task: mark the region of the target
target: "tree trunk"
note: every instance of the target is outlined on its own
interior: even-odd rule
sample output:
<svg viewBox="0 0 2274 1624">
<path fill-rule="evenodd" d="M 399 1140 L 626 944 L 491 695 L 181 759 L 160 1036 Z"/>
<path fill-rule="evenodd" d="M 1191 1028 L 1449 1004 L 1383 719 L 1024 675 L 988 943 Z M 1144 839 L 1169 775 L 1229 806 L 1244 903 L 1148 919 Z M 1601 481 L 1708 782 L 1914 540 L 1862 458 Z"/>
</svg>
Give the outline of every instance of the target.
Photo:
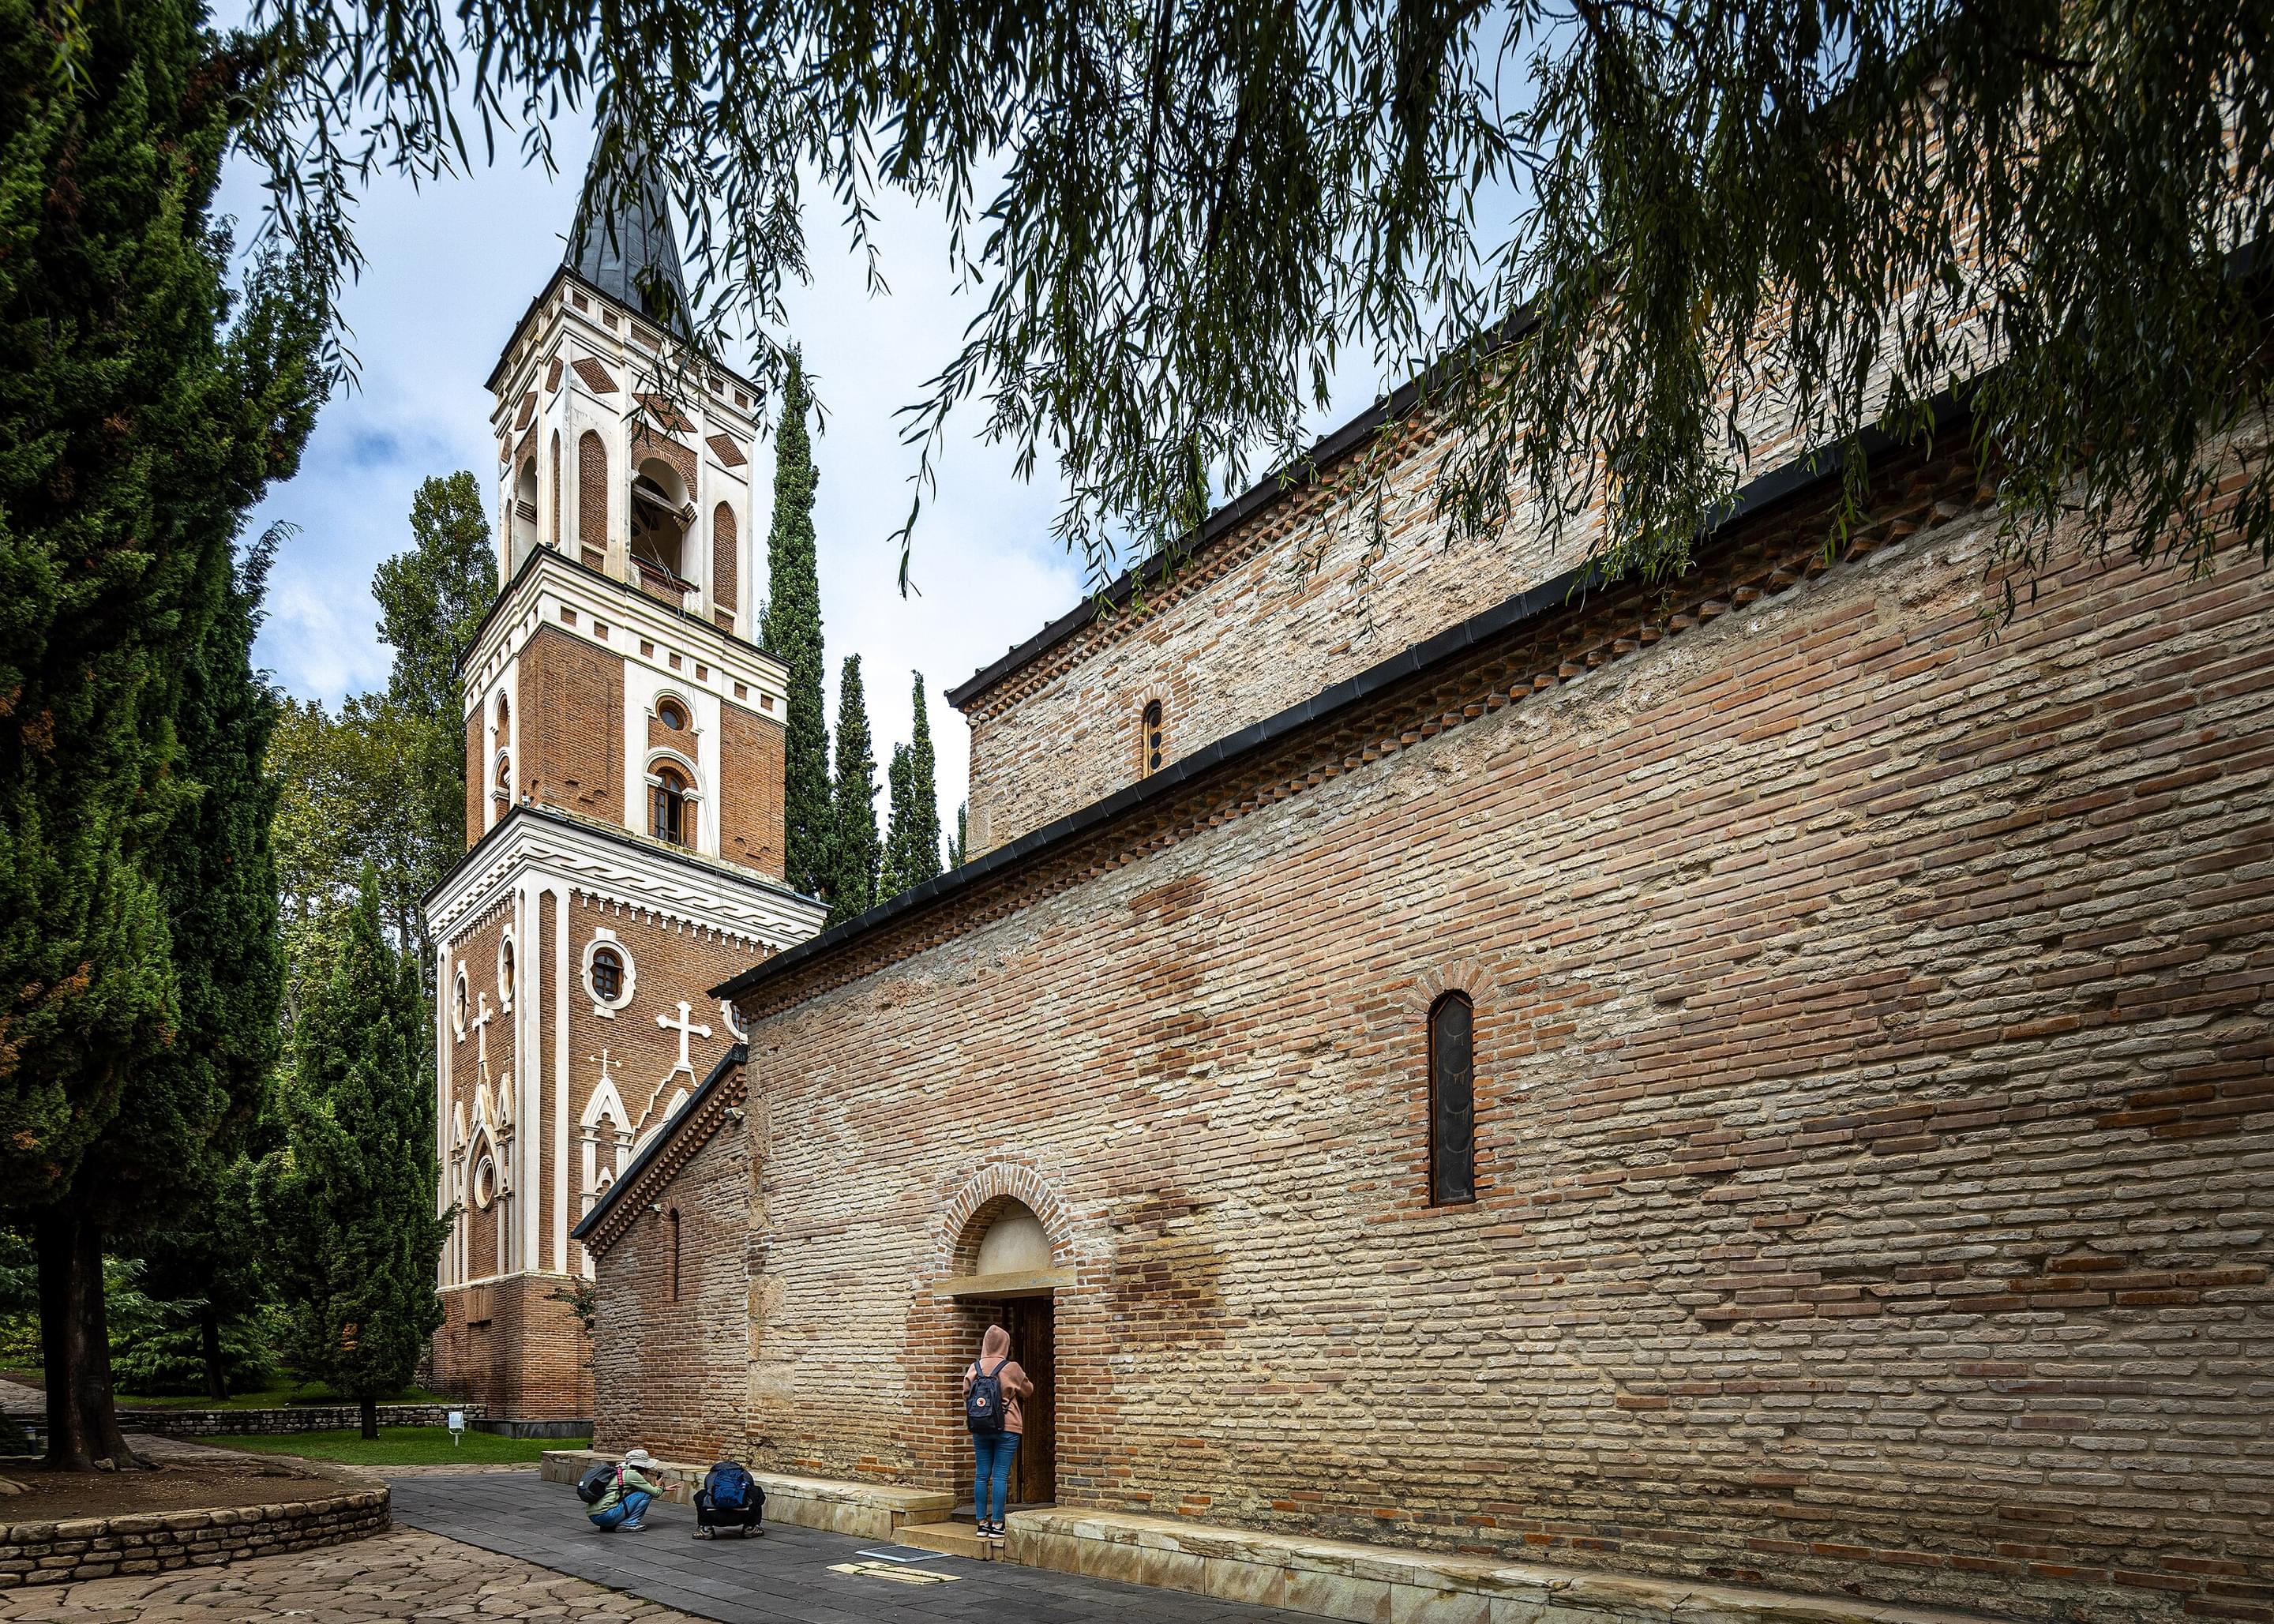
<svg viewBox="0 0 2274 1624">
<path fill-rule="evenodd" d="M 34 1221 L 48 1432 L 46 1462 L 52 1470 L 93 1470 L 93 1456 L 80 1425 L 76 1381 L 83 1324 L 77 1264 L 77 1220 L 72 1214 L 53 1208 L 41 1211 Z"/>
<path fill-rule="evenodd" d="M 117 1470 L 136 1468 L 147 1464 L 132 1452 L 117 1422 L 109 1344 L 102 1229 L 96 1224 L 82 1220 L 78 1226 L 76 1251 L 81 1334 L 75 1383 L 81 1433 L 97 1463 L 107 1461 Z"/>
<path fill-rule="evenodd" d="M 208 1398 L 217 1403 L 225 1401 L 229 1395 L 219 1334 L 219 1314 L 211 1303 L 207 1301 L 200 1312 L 203 1357 Z"/>
<path fill-rule="evenodd" d="M 359 1401 L 361 1426 L 360 1434 L 364 1440 L 377 1440 L 379 1437 L 378 1413 L 377 1401 L 374 1397 L 365 1396 Z"/>
</svg>

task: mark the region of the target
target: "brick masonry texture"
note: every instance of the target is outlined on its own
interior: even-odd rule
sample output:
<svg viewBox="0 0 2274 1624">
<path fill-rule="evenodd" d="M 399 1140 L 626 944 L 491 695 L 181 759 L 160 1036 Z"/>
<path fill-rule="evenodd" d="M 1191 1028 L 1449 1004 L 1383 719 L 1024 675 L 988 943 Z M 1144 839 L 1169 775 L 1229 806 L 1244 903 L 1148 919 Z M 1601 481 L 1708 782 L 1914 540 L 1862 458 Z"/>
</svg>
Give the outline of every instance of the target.
<svg viewBox="0 0 2274 1624">
<path fill-rule="evenodd" d="M 595 1447 L 621 1450 L 637 1445 L 666 1459 L 710 1460 L 743 1446 L 754 1372 L 742 1356 L 750 1342 L 753 1166 L 748 1132 L 739 1123 L 714 1132 L 666 1185 L 633 1192 L 633 1207 L 613 1242 L 593 1338 L 599 1404 L 595 1415 Z"/>
<path fill-rule="evenodd" d="M 786 728 L 779 723 L 728 702 L 720 703 L 721 762 L 719 787 L 722 857 L 779 882 L 785 878 L 781 842 L 785 822 Z"/>
<path fill-rule="evenodd" d="M 622 729 L 613 723 L 623 711 L 623 669 L 619 657 L 546 625 L 532 636 L 520 657 L 516 699 L 521 710 L 519 736 L 521 789 L 532 797 L 617 826 L 623 824 Z"/>
<path fill-rule="evenodd" d="M 769 1469 L 949 1487 L 968 1470 L 954 1387 L 981 1317 L 937 1293 L 1006 1195 L 1036 1212 L 1074 1282 L 1055 1301 L 1059 1503 L 2051 1618 L 2274 1617 L 2268 1437 L 2270 1023 L 2274 584 L 2247 563 L 2203 579 L 2090 564 L 2061 574 L 1993 641 L 1980 620 L 1988 527 L 1964 465 L 1883 469 L 1884 506 L 1834 565 L 1818 506 L 1758 515 L 1665 596 L 1623 588 L 1569 606 L 950 901 L 877 929 L 750 993 L 751 1115 L 764 1157 L 750 1215 L 750 1450 Z M 1476 1001 L 1478 1201 L 1426 1206 L 1426 1011 L 1452 986 Z M 644 1364 L 609 1434 L 671 1425 L 636 1396 L 663 1373 Z"/>
<path fill-rule="evenodd" d="M 508 1417 L 580 1417 L 592 1414 L 593 1397 L 587 1339 L 564 1295 L 573 1283 L 568 1276 L 528 1272 L 442 1290 L 446 1319 L 434 1339 L 436 1386 L 446 1392 L 478 1395 L 492 1414 Z"/>
<path fill-rule="evenodd" d="M 239 1559 L 328 1546 L 385 1532 L 390 1525 L 387 1489 L 373 1486 L 307 1501 L 265 1506 L 147 1514 L 115 1518 L 13 1524 L 0 1529 L 0 1587 L 52 1584 L 229 1562 Z"/>
<path fill-rule="evenodd" d="M 578 496 L 578 539 L 581 548 L 605 555 L 608 546 L 609 498 L 606 450 L 598 433 L 588 430 L 579 435 L 576 464 Z M 577 365 L 580 377 L 590 362 L 579 361 Z"/>
<path fill-rule="evenodd" d="M 731 505 L 721 501 L 715 505 L 712 523 L 712 550 L 711 588 L 718 623 L 728 629 L 733 629 L 734 613 L 739 602 L 739 581 L 736 520 Z M 723 437 L 713 436 L 711 443 L 716 447 Z"/>
</svg>

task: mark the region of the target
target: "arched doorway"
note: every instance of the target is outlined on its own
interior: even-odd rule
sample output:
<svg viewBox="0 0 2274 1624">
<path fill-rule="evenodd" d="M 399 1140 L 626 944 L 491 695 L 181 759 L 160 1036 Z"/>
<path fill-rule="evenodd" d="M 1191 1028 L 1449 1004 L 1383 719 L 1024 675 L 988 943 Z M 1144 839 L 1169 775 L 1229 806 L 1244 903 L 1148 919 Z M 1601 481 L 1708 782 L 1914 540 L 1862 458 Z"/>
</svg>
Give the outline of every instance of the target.
<svg viewBox="0 0 2274 1624">
<path fill-rule="evenodd" d="M 1051 1241 L 1035 1213 L 1014 1198 L 1000 1197 L 974 1214 L 956 1250 L 959 1270 L 947 1287 L 963 1310 L 975 1346 L 978 1332 L 990 1323 L 1001 1324 L 1010 1335 L 1013 1355 L 1034 1382 L 1035 1392 L 1021 1401 L 1022 1436 L 1009 1497 L 1013 1507 L 1052 1504 L 1055 1498 L 1055 1291 L 1067 1278 L 1054 1267 Z"/>
</svg>

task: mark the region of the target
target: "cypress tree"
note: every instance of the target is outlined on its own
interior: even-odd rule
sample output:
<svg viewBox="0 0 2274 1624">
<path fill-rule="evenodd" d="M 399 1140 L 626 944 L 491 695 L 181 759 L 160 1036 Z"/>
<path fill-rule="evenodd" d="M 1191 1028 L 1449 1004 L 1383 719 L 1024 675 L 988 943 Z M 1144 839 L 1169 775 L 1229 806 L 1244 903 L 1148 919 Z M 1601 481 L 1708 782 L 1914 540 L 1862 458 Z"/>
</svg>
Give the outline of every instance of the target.
<svg viewBox="0 0 2274 1624">
<path fill-rule="evenodd" d="M 143 1074 L 182 1030 L 161 848 L 169 821 L 198 795 L 195 778 L 177 768 L 176 710 L 196 655 L 228 596 L 237 526 L 269 480 L 290 475 L 323 391 L 323 291 L 273 260 L 258 267 L 231 327 L 228 239 L 209 212 L 233 118 L 253 113 L 240 92 L 249 65 L 203 26 L 203 9 L 185 0 L 123 0 L 58 22 L 34 0 L 0 0 L 0 1203 L 30 1225 L 39 1259 L 51 1461 L 70 1467 L 131 1460 L 110 1413 L 102 1292 L 103 1220 L 133 1218 L 123 1195 L 95 1212 L 111 1170 L 88 1153 L 117 1119 L 144 1115 Z M 198 1116 L 154 1101 L 149 1133 Z"/>
<path fill-rule="evenodd" d="M 294 1034 L 295 1064 L 285 1094 L 286 1146 L 273 1164 L 269 1197 L 283 1298 L 292 1305 L 286 1342 L 296 1366 L 360 1404 L 363 1437 L 377 1438 L 376 1401 L 408 1384 L 443 1313 L 434 1280 L 447 1224 L 435 1214 L 434 1104 L 420 1059 L 425 1042 L 415 956 L 391 950 L 380 929 L 376 878 L 366 865 L 358 901 L 348 913 L 339 959 L 325 987 L 309 997 Z"/>
<path fill-rule="evenodd" d="M 876 903 L 882 852 L 876 823 L 876 767 L 857 654 L 846 658 L 841 671 L 827 898 L 831 924 L 855 916 Z"/>
<path fill-rule="evenodd" d="M 941 871 L 935 761 L 922 678 L 921 672 L 914 673 L 912 740 L 908 745 L 896 747 L 888 775 L 890 813 L 881 895 L 887 898 L 935 876 Z"/>
<path fill-rule="evenodd" d="M 817 473 L 812 462 L 806 416 L 809 402 L 799 356 L 792 354 L 778 434 L 772 521 L 768 544 L 769 600 L 761 617 L 760 642 L 788 667 L 785 782 L 785 876 L 791 888 L 809 895 L 820 895 L 828 884 L 833 820 L 823 690 L 824 651 L 813 510 Z"/>
<path fill-rule="evenodd" d="M 968 801 L 958 804 L 955 830 L 948 850 L 947 865 L 950 868 L 960 868 L 968 859 Z"/>
<path fill-rule="evenodd" d="M 141 1285 L 153 1297 L 195 1302 L 212 1396 L 222 1397 L 220 1322 L 248 1312 L 260 1303 L 259 1244 L 251 1222 L 246 1150 L 270 1112 L 284 971 L 271 831 L 278 788 L 264 761 L 281 704 L 251 664 L 273 537 L 252 550 L 205 642 L 184 672 L 176 719 L 181 751 L 176 771 L 195 788 L 195 800 L 176 815 L 158 848 L 160 886 L 166 906 L 179 1014 L 174 1041 L 136 1075 L 132 1107 L 113 1118 L 91 1154 L 78 1204 L 83 1218 L 132 1242 L 132 1249 L 148 1261 Z M 107 1350 L 88 1349 L 96 1365 L 107 1364 Z"/>
</svg>

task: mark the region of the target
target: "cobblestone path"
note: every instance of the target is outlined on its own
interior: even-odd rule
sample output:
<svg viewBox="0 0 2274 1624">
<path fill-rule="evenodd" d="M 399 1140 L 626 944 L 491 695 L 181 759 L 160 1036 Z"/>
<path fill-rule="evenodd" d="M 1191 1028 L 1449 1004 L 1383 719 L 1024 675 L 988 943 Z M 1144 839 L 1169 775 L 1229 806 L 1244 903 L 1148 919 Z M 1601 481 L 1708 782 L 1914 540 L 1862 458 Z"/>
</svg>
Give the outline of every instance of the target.
<svg viewBox="0 0 2274 1624">
<path fill-rule="evenodd" d="M 0 1624 L 261 1624 L 286 1619 L 330 1624 L 335 1620 L 554 1620 L 581 1624 L 698 1624 L 680 1612 L 509 1558 L 401 1526 L 388 1534 L 332 1548 L 256 1558 L 231 1565 L 0 1591 Z"/>
</svg>

